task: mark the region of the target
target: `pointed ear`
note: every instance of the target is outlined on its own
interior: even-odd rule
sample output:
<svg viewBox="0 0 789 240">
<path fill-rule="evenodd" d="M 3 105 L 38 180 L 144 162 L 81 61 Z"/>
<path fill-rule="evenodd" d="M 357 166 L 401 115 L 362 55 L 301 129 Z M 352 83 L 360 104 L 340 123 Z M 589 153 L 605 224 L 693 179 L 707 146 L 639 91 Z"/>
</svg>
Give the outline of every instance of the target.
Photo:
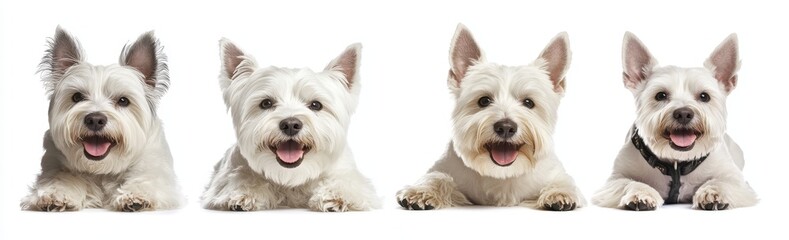
<svg viewBox="0 0 789 240">
<path fill-rule="evenodd" d="M 644 45 L 635 35 L 630 32 L 626 32 L 624 36 L 622 54 L 623 52 L 623 76 L 624 84 L 628 89 L 635 90 L 637 86 L 647 79 L 653 69 L 657 64 L 657 60 L 652 56 Z"/>
<path fill-rule="evenodd" d="M 738 78 L 737 77 L 737 71 L 739 70 L 740 64 L 738 45 L 738 39 L 736 34 L 732 33 L 721 43 L 717 47 L 705 62 L 704 66 L 714 73 L 714 77 L 724 86 L 727 93 L 731 92 L 736 86 Z"/>
<path fill-rule="evenodd" d="M 225 90 L 233 80 L 243 76 L 247 76 L 255 71 L 256 67 L 256 64 L 252 56 L 246 54 L 236 45 L 228 39 L 222 37 L 219 42 L 220 48 L 220 59 L 221 63 L 220 76 L 220 86 L 222 90 Z"/>
<path fill-rule="evenodd" d="M 565 89 L 565 74 L 569 67 L 571 59 L 571 51 L 570 51 L 568 34 L 566 32 L 562 32 L 556 35 L 540 54 L 538 58 L 545 61 L 544 69 L 548 72 L 550 79 L 553 84 L 555 93 L 563 93 Z"/>
<path fill-rule="evenodd" d="M 42 72 L 46 75 L 45 80 L 50 91 L 54 89 L 54 86 L 61 78 L 69 68 L 80 63 L 83 59 L 82 49 L 78 41 L 63 29 L 59 26 L 57 26 L 55 34 L 53 38 L 49 39 L 48 43 L 49 47 L 46 51 L 44 56 L 40 64 L 40 72 Z"/>
<path fill-rule="evenodd" d="M 334 59 L 326 66 L 325 70 L 330 71 L 338 71 L 342 73 L 345 78 L 345 82 L 343 82 L 349 90 L 357 84 L 359 80 L 358 74 L 361 60 L 361 53 L 362 45 L 359 43 L 355 43 L 348 46 L 339 56 Z"/>
<path fill-rule="evenodd" d="M 168 73 L 167 58 L 163 51 L 163 48 L 157 38 L 155 38 L 153 31 L 149 31 L 140 35 L 136 41 L 130 45 L 125 45 L 120 57 L 120 64 L 134 68 L 142 74 L 144 82 L 155 90 L 158 96 L 163 95 L 167 90 L 169 86 L 169 78 Z"/>
<path fill-rule="evenodd" d="M 448 83 L 450 89 L 456 89 L 460 87 L 460 82 L 466 75 L 468 68 L 479 62 L 483 61 L 483 55 L 481 50 L 474 39 L 470 31 L 462 24 L 458 24 L 456 31 L 451 43 L 450 50 L 450 63 L 451 67 L 449 72 Z"/>
</svg>

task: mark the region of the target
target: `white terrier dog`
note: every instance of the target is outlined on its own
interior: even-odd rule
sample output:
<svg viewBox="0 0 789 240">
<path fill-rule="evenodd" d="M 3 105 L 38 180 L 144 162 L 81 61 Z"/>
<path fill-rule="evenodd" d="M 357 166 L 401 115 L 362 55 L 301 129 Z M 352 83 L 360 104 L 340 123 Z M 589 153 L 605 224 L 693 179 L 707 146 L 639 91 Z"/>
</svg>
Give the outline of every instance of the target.
<svg viewBox="0 0 789 240">
<path fill-rule="evenodd" d="M 342 212 L 352 210 L 367 210 L 377 207 L 379 202 L 371 184 L 356 168 L 346 137 L 351 116 L 356 108 L 360 86 L 359 72 L 361 44 L 352 44 L 320 73 L 308 69 L 294 69 L 274 67 L 258 68 L 254 59 L 228 40 L 220 40 L 221 73 L 219 79 L 225 102 L 231 113 L 238 142 L 228 150 L 223 158 L 215 167 L 212 178 L 202 197 L 202 203 L 205 208 L 220 210 L 249 211 L 277 208 L 283 206 L 298 208 L 309 208 L 317 211 Z"/>
<path fill-rule="evenodd" d="M 605 207 L 635 210 L 653 210 L 664 203 L 691 203 L 694 208 L 709 210 L 720 210 L 754 205 L 758 201 L 756 195 L 744 179 L 741 171 L 744 165 L 743 154 L 740 148 L 726 133 L 726 97 L 736 87 L 739 64 L 737 37 L 733 33 L 718 46 L 704 63 L 705 68 L 683 68 L 672 66 L 658 67 L 657 62 L 642 43 L 631 33 L 627 32 L 624 37 L 623 50 L 624 85 L 634 94 L 637 110 L 637 117 L 624 145 L 616 159 L 613 172 L 607 183 L 593 198 L 593 203 Z"/>
<path fill-rule="evenodd" d="M 169 87 L 166 59 L 158 40 L 149 32 L 142 35 L 134 43 L 123 48 L 119 64 L 105 65 L 95 65 L 85 62 L 80 44 L 59 26 L 40 65 L 50 97 L 49 118 L 50 128 L 44 135 L 45 153 L 41 161 L 42 171 L 31 190 L 31 194 L 22 200 L 21 207 L 28 210 L 59 211 L 102 207 L 119 211 L 135 211 L 176 208 L 182 202 L 173 168 L 172 158 L 159 120 L 156 115 L 157 103 Z"/>
<path fill-rule="evenodd" d="M 466 27 L 459 24 L 451 44 L 448 86 L 456 98 L 456 105 L 453 113 L 454 135 L 446 153 L 415 185 L 407 187 L 397 193 L 397 201 L 404 209 L 427 210 L 469 204 L 504 206 L 522 205 L 560 211 L 572 210 L 584 205 L 583 197 L 553 151 L 552 135 L 557 119 L 557 109 L 565 87 L 565 73 L 569 66 L 571 56 L 567 34 L 562 32 L 552 40 L 533 63 L 523 66 L 506 66 L 486 61 L 481 50 Z"/>
</svg>

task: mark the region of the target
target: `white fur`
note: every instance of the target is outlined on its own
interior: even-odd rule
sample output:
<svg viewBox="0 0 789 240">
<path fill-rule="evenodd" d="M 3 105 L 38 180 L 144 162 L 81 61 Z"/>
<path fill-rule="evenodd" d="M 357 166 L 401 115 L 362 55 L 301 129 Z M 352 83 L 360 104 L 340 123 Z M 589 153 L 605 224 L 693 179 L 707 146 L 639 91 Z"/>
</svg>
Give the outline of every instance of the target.
<svg viewBox="0 0 789 240">
<path fill-rule="evenodd" d="M 571 177 L 566 173 L 553 150 L 552 134 L 557 120 L 557 110 L 564 91 L 564 75 L 569 65 L 570 57 L 569 44 L 566 33 L 561 33 L 554 38 L 537 60 L 528 65 L 520 66 L 507 66 L 487 62 L 467 29 L 461 23 L 457 30 L 450 49 L 450 60 L 452 67 L 448 81 L 449 88 L 456 97 L 456 105 L 453 114 L 453 136 L 446 153 L 417 184 L 407 187 L 397 193 L 397 201 L 407 209 L 430 209 L 472 204 L 502 206 L 523 205 L 549 208 L 559 203 L 565 211 L 584 206 L 584 199 Z M 492 141 L 503 141 L 495 132 L 493 125 L 502 119 L 510 119 L 517 124 L 518 129 L 510 141 L 521 144 L 516 159 L 511 165 L 504 167 L 494 163 L 485 145 Z M 493 98 L 493 104 L 481 108 L 477 103 L 482 96 Z M 532 110 L 524 106 L 523 102 L 528 97 L 536 103 Z"/>
<path fill-rule="evenodd" d="M 157 103 L 169 84 L 167 73 L 166 58 L 152 32 L 143 34 L 136 43 L 126 47 L 121 56 L 120 64 L 104 65 L 93 65 L 83 61 L 81 49 L 78 42 L 58 27 L 50 48 L 41 65 L 47 87 L 51 93 L 50 98 L 49 118 L 50 128 L 44 135 L 44 155 L 41 163 L 42 171 L 31 190 L 31 194 L 22 200 L 21 207 L 28 210 L 59 211 L 101 207 L 119 211 L 134 211 L 176 208 L 183 202 L 173 169 L 172 158 L 159 120 L 155 114 Z M 105 114 L 108 120 L 106 126 L 99 133 L 117 141 L 117 145 L 111 149 L 104 159 L 97 161 L 87 159 L 83 152 L 82 137 L 92 133 L 83 123 L 83 117 L 93 112 Z M 74 102 L 71 98 L 78 91 L 86 97 L 84 101 Z M 120 97 L 127 97 L 131 103 L 125 107 L 116 104 Z M 155 70 L 153 76 L 145 76 L 137 67 Z M 148 65 L 139 67 L 140 59 Z M 126 58 L 129 53 L 137 55 Z"/>
<path fill-rule="evenodd" d="M 258 68 L 254 59 L 228 40 L 224 39 L 220 41 L 222 65 L 220 82 L 225 102 L 231 113 L 238 141 L 215 167 L 215 172 L 202 197 L 203 206 L 210 209 L 251 211 L 284 207 L 308 208 L 318 211 L 368 210 L 377 207 L 379 203 L 370 181 L 358 172 L 346 139 L 351 116 L 356 108 L 360 87 L 358 73 L 361 49 L 361 44 L 352 44 L 323 71 L 315 72 L 307 68 L 299 69 L 281 68 L 273 66 Z M 279 164 L 269 146 L 290 139 L 294 139 L 311 147 L 310 151 L 304 154 L 301 164 L 294 168 L 285 168 Z M 279 128 L 280 120 L 295 117 L 304 123 L 302 130 L 292 138 L 284 134 Z M 315 99 L 323 104 L 323 110 L 314 111 L 307 106 Z M 265 99 L 272 99 L 275 107 L 265 110 L 259 104 Z"/>
<path fill-rule="evenodd" d="M 696 170 L 681 178 L 682 185 L 680 189 L 679 203 L 692 203 L 695 209 L 713 203 L 729 204 L 729 208 L 752 206 L 758 202 L 756 195 L 744 179 L 741 171 L 744 165 L 743 154 L 740 148 L 726 133 L 726 98 L 736 85 L 739 62 L 736 35 L 732 34 L 718 46 L 705 63 L 705 68 L 684 68 L 672 66 L 658 67 L 657 62 L 635 36 L 628 32 L 625 36 L 623 47 L 624 77 L 625 86 L 635 95 L 637 117 L 634 123 L 645 143 L 658 157 L 665 160 L 682 161 L 692 160 L 708 154 L 707 158 Z M 628 203 L 642 201 L 655 208 L 663 204 L 668 194 L 670 178 L 649 166 L 630 140 L 632 129 L 628 137 L 615 161 L 613 173 L 604 187 L 596 193 L 592 200 L 597 205 L 614 208 L 625 208 Z M 672 116 L 673 110 L 687 106 L 696 114 L 690 125 L 704 133 L 695 142 L 694 147 L 688 151 L 676 151 L 670 145 L 669 140 L 662 136 L 665 130 L 675 125 Z M 665 101 L 656 101 L 655 96 L 660 91 L 668 93 L 669 99 Z M 709 94 L 711 101 L 701 102 L 698 95 L 703 92 Z"/>
</svg>

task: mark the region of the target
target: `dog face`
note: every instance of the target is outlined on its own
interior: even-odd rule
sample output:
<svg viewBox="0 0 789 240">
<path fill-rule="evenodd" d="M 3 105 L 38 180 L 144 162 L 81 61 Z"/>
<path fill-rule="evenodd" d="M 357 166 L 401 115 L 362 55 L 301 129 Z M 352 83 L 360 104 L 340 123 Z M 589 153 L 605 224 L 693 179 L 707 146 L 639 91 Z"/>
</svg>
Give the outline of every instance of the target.
<svg viewBox="0 0 789 240">
<path fill-rule="evenodd" d="M 361 44 L 350 45 L 340 56 L 335 59 L 321 72 L 314 72 L 309 69 L 295 69 L 272 67 L 258 68 L 253 58 L 228 40 L 223 39 L 220 43 L 222 63 L 220 82 L 226 104 L 231 112 L 241 153 L 247 160 L 251 167 L 277 183 L 288 186 L 296 186 L 315 178 L 337 159 L 345 148 L 347 130 L 351 116 L 356 106 L 359 88 L 358 69 L 360 61 Z"/>
<path fill-rule="evenodd" d="M 683 68 L 672 66 L 658 67 L 657 62 L 637 37 L 628 31 L 624 37 L 623 52 L 624 82 L 626 87 L 632 91 L 636 100 L 637 114 L 635 124 L 648 147 L 659 157 L 680 160 L 693 160 L 708 154 L 721 142 L 726 130 L 726 98 L 736 85 L 739 63 L 737 41 L 736 35 L 732 34 L 717 47 L 706 61 L 703 68 Z"/>
<path fill-rule="evenodd" d="M 450 52 L 451 68 L 449 72 L 448 83 L 450 89 L 455 96 L 456 104 L 453 114 L 454 147 L 466 166 L 473 169 L 482 175 L 498 178 L 506 178 L 524 174 L 537 160 L 545 157 L 552 149 L 551 135 L 557 120 L 557 109 L 564 90 L 564 76 L 570 61 L 569 42 L 566 33 L 561 33 L 553 39 L 533 63 L 523 66 L 507 66 L 486 62 L 481 51 L 469 31 L 463 25 L 459 25 L 452 42 Z"/>
<path fill-rule="evenodd" d="M 151 133 L 156 106 L 158 101 L 168 88 L 169 82 L 166 63 L 166 57 L 162 52 L 158 41 L 151 32 L 141 35 L 136 42 L 123 48 L 119 64 L 105 65 L 93 65 L 84 61 L 80 44 L 59 26 L 50 42 L 50 46 L 41 63 L 41 70 L 44 74 L 44 81 L 50 96 L 49 119 L 51 136 L 55 145 L 65 156 L 68 160 L 65 164 L 76 170 L 100 174 L 117 173 L 127 168 L 141 151 Z"/>
</svg>

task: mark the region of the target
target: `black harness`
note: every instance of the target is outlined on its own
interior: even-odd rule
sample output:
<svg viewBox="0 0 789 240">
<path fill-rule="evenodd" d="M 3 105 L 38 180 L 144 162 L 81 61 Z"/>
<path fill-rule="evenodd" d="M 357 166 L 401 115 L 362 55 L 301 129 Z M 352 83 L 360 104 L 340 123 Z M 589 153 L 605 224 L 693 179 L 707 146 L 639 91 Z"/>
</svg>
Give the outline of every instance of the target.
<svg viewBox="0 0 789 240">
<path fill-rule="evenodd" d="M 694 171 L 698 166 L 702 164 L 709 155 L 708 154 L 697 159 L 689 161 L 666 161 L 659 158 L 644 144 L 643 140 L 638 133 L 638 129 L 634 127 L 631 139 L 634 146 L 641 154 L 650 166 L 659 170 L 664 175 L 670 176 L 672 180 L 669 184 L 669 194 L 667 199 L 665 199 L 665 203 L 670 204 L 678 203 L 679 191 L 681 185 L 682 185 L 680 177 L 688 174 Z"/>
</svg>

